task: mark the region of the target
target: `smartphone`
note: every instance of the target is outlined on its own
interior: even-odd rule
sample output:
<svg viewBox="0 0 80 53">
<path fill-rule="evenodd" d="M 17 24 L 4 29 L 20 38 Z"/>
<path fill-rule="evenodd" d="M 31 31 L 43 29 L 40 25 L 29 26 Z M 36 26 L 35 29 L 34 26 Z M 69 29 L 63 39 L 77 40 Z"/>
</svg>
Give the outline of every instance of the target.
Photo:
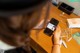
<svg viewBox="0 0 80 53">
<path fill-rule="evenodd" d="M 59 21 L 53 18 L 51 18 L 51 19 L 47 25 L 44 31 L 44 33 L 50 36 L 52 35 L 56 28 L 59 22 Z"/>
</svg>

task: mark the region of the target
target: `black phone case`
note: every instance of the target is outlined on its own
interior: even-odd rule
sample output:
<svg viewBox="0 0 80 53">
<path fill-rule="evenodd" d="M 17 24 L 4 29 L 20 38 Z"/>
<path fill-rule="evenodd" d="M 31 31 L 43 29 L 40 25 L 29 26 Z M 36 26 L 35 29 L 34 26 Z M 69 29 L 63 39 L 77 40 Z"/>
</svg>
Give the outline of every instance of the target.
<svg viewBox="0 0 80 53">
<path fill-rule="evenodd" d="M 44 31 L 44 33 L 50 36 L 51 36 L 55 30 L 54 29 L 54 31 L 53 31 L 46 27 Z M 50 23 L 54 25 L 55 25 L 55 29 L 56 29 L 57 24 L 58 26 L 59 21 L 53 18 L 52 18 L 49 23 Z"/>
</svg>

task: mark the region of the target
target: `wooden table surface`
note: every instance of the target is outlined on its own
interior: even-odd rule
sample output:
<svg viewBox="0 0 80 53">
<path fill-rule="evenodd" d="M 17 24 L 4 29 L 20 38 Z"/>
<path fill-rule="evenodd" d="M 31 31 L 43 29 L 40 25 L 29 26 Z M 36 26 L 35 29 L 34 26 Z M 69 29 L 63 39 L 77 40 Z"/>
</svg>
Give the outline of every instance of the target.
<svg viewBox="0 0 80 53">
<path fill-rule="evenodd" d="M 43 33 L 44 29 L 43 30 L 39 30 L 41 31 L 36 35 L 36 30 L 32 30 L 31 35 L 31 45 L 37 52 L 38 53 L 51 53 L 52 46 L 52 42 L 51 38 L 53 37 L 50 37 Z M 67 20 L 65 19 L 70 18 L 80 18 L 80 17 L 74 14 L 69 15 L 65 14 L 62 16 L 59 15 L 63 12 L 61 11 L 56 7 L 51 4 L 50 8 L 50 12 L 49 19 L 53 18 L 52 17 L 58 20 L 59 20 L 59 25 L 63 31 L 64 30 L 68 31 L 67 30 L 69 31 L 69 37 L 71 37 L 71 35 L 77 32 L 80 32 L 80 31 L 79 27 L 78 29 L 69 29 L 68 27 Z M 68 47 L 69 48 L 65 48 L 62 44 L 61 49 L 61 53 L 80 53 L 80 45 L 73 39 L 69 42 L 66 41 L 66 38 L 63 38 L 66 43 Z M 66 33 L 64 33 L 64 31 L 61 32 L 65 34 L 61 34 L 64 35 L 66 36 Z M 43 10 L 43 12 L 44 12 L 44 11 Z M 44 15 L 43 14 L 43 16 L 44 16 Z"/>
</svg>

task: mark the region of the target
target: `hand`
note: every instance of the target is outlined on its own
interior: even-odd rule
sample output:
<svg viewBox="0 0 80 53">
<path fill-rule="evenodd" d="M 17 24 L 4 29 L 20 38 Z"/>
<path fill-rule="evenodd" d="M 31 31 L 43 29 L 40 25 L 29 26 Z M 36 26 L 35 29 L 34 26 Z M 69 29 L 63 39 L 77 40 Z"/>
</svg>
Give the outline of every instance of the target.
<svg viewBox="0 0 80 53">
<path fill-rule="evenodd" d="M 61 32 L 61 29 L 58 25 L 55 31 L 53 37 L 52 35 L 52 40 L 53 44 L 59 44 Z"/>
</svg>

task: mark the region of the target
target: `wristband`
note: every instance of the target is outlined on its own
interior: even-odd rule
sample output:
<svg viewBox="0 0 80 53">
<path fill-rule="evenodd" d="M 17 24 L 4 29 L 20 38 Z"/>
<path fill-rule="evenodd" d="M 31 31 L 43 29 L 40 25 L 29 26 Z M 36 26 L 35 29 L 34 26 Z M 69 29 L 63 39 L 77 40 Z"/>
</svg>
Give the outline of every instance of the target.
<svg viewBox="0 0 80 53">
<path fill-rule="evenodd" d="M 60 46 L 60 44 L 53 44 L 53 46 L 58 45 Z"/>
</svg>

